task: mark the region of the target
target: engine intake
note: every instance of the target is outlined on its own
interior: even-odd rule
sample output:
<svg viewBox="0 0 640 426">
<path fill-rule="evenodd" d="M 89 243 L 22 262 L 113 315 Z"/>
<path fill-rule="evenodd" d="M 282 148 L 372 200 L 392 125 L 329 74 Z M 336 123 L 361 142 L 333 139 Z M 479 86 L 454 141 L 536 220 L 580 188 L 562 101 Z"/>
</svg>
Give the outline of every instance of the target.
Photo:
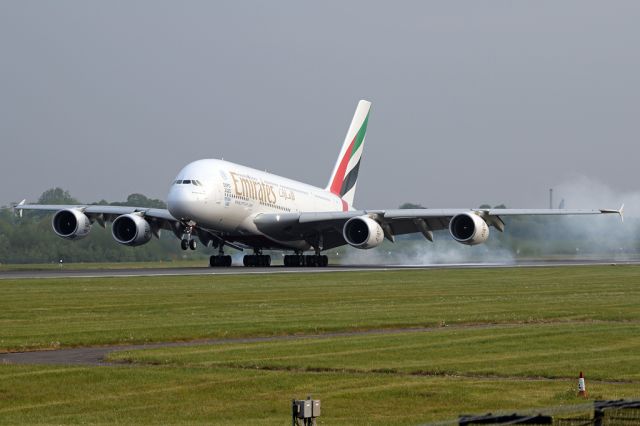
<svg viewBox="0 0 640 426">
<path fill-rule="evenodd" d="M 468 245 L 475 245 L 483 243 L 489 238 L 489 227 L 485 221 L 478 215 L 471 213 L 461 213 L 452 218 L 449 224 L 449 231 L 453 238 L 458 242 Z"/>
<path fill-rule="evenodd" d="M 118 243 L 129 246 L 137 246 L 142 245 L 150 241 L 152 236 L 151 227 L 147 221 L 139 215 L 133 214 L 127 214 L 119 216 L 115 219 L 112 225 L 112 236 Z"/>
<path fill-rule="evenodd" d="M 352 246 L 361 249 L 368 249 L 376 247 L 380 245 L 384 238 L 384 234 L 380 225 L 374 220 L 367 216 L 358 216 L 350 219 L 346 222 L 343 228 L 343 236 L 346 242 Z"/>
<path fill-rule="evenodd" d="M 71 240 L 75 240 L 83 238 L 87 236 L 91 229 L 91 220 L 82 212 L 75 209 L 66 209 L 57 212 L 52 219 L 52 226 L 55 233 L 60 237 Z"/>
</svg>

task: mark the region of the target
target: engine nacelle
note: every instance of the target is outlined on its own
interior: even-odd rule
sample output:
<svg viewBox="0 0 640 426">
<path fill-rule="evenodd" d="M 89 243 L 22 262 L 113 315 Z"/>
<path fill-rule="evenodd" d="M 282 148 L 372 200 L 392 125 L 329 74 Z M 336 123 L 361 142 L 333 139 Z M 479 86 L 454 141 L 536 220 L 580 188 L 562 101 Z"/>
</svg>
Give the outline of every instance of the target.
<svg viewBox="0 0 640 426">
<path fill-rule="evenodd" d="M 137 246 L 142 245 L 150 241 L 152 236 L 151 226 L 145 219 L 138 215 L 134 214 L 126 214 L 118 217 L 113 221 L 112 228 L 112 236 L 118 243 L 129 246 Z"/>
<path fill-rule="evenodd" d="M 449 231 L 453 238 L 458 242 L 468 245 L 475 245 L 483 243 L 489 238 L 489 227 L 485 221 L 478 215 L 471 213 L 461 213 L 452 218 L 449 224 Z"/>
<path fill-rule="evenodd" d="M 367 216 L 358 216 L 350 219 L 346 222 L 343 228 L 343 236 L 346 242 L 352 246 L 361 249 L 368 249 L 376 247 L 380 245 L 384 238 L 384 232 L 380 225 L 374 220 Z"/>
<path fill-rule="evenodd" d="M 52 219 L 52 226 L 55 233 L 60 237 L 71 240 L 75 240 L 83 238 L 87 236 L 91 229 L 91 220 L 82 212 L 75 209 L 66 209 L 57 212 Z"/>
</svg>

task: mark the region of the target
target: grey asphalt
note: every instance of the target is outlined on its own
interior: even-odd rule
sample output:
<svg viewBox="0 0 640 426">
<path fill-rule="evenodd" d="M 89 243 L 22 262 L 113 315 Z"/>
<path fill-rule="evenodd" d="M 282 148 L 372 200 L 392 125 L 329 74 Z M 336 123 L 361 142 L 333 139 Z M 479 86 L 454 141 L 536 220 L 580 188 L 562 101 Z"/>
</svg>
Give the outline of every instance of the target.
<svg viewBox="0 0 640 426">
<path fill-rule="evenodd" d="M 6 271 L 0 272 L 0 279 L 47 278 L 89 278 L 122 277 L 180 276 L 197 275 L 221 275 L 291 273 L 323 273 L 330 272 L 404 270 L 411 269 L 501 268 L 594 265 L 640 265 L 640 259 L 634 260 L 599 259 L 597 260 L 546 260 L 524 261 L 505 263 L 468 263 L 446 264 L 416 265 L 342 265 L 319 268 L 273 266 L 265 268 L 259 268 L 236 266 L 225 268 L 198 267 L 178 268 L 82 269 L 73 269 L 73 266 L 68 265 L 64 268 L 51 270 L 28 270 Z"/>
</svg>

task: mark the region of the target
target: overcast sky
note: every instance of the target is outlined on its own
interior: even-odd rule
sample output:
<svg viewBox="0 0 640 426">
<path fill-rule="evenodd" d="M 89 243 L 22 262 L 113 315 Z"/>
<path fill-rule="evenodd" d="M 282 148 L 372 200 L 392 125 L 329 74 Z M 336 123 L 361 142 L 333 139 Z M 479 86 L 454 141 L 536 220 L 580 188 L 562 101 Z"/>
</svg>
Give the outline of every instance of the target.
<svg viewBox="0 0 640 426">
<path fill-rule="evenodd" d="M 373 102 L 355 202 L 361 208 L 390 208 L 408 200 L 431 207 L 475 207 L 483 203 L 504 203 L 511 207 L 548 207 L 548 189 L 576 178 L 593 180 L 622 193 L 638 190 L 640 115 L 640 1 L 563 1 L 373 2 L 235 1 L 0 1 L 0 205 L 26 198 L 34 201 L 45 189 L 59 185 L 84 202 L 125 199 L 133 191 L 164 199 L 173 178 L 184 164 L 200 158 L 222 158 L 321 186 L 325 186 L 359 98 Z"/>
</svg>

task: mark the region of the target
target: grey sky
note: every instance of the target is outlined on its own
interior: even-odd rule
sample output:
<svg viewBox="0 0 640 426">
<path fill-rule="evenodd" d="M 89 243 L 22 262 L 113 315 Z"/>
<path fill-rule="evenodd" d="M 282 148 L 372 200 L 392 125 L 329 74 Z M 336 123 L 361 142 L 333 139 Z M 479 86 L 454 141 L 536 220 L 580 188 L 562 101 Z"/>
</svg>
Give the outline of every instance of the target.
<svg viewBox="0 0 640 426">
<path fill-rule="evenodd" d="M 61 186 L 83 201 L 121 200 L 134 191 L 164 199 L 171 180 L 183 165 L 195 159 L 220 157 L 324 187 L 359 98 L 373 101 L 355 205 L 370 208 L 393 207 L 407 200 L 433 207 L 475 207 L 482 203 L 505 203 L 511 207 L 547 207 L 548 188 L 582 175 L 622 192 L 637 191 L 640 123 L 640 2 L 564 1 L 409 2 L 195 1 L 0 1 L 0 205 L 25 198 L 33 200 L 48 187 Z"/>
</svg>

